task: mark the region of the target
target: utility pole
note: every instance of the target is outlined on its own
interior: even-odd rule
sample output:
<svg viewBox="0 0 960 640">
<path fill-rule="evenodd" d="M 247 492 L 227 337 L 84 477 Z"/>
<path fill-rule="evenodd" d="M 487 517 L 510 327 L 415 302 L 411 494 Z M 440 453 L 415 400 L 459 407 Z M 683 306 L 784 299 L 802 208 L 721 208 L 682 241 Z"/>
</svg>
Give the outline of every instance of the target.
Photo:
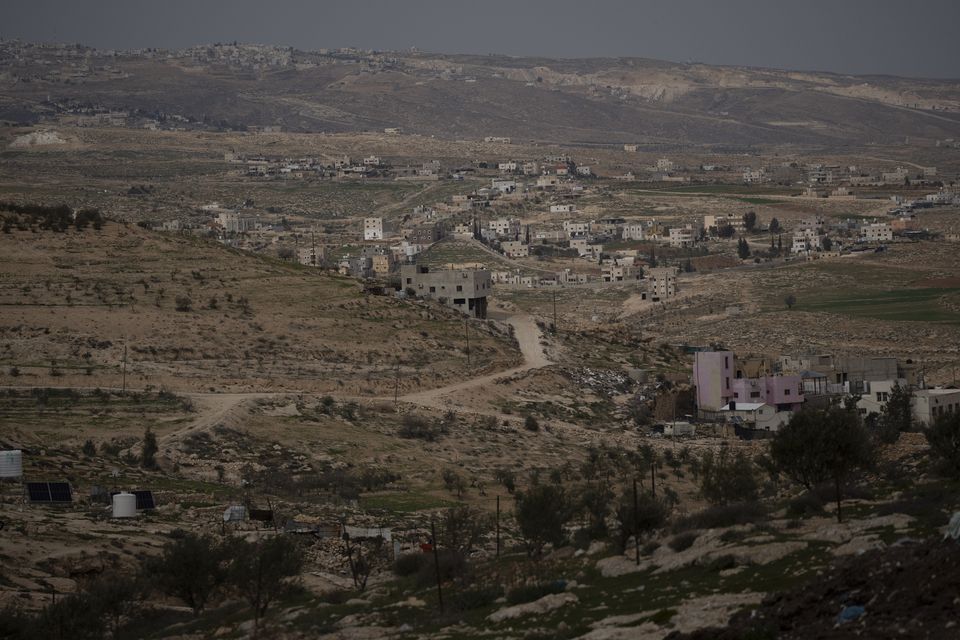
<svg viewBox="0 0 960 640">
<path fill-rule="evenodd" d="M 639 566 L 640 562 L 639 525 L 638 500 L 637 487 L 637 481 L 635 477 L 633 480 L 633 495 L 634 517 L 635 543 L 636 565 Z"/>
<path fill-rule="evenodd" d="M 553 291 L 553 324 L 554 334 L 558 333 L 557 315 L 556 292 L 556 288 Z"/>
<path fill-rule="evenodd" d="M 470 354 L 469 331 L 469 319 L 465 318 L 465 325 L 466 347 L 466 353 L 468 367 L 470 364 Z"/>
<path fill-rule="evenodd" d="M 127 353 L 127 346 L 125 342 L 124 348 L 122 366 L 122 395 L 125 395 L 126 381 L 126 375 Z"/>
<path fill-rule="evenodd" d="M 435 527 L 435 522 L 433 518 L 431 518 L 431 532 L 433 545 L 432 545 L 435 564 L 438 597 L 440 613 L 443 613 L 444 608 L 443 604 L 441 582 L 441 574 L 439 565 L 438 544 Z"/>
<path fill-rule="evenodd" d="M 651 491 L 653 498 L 656 495 L 655 490 L 655 479 L 656 461 L 652 459 L 651 464 Z"/>
<path fill-rule="evenodd" d="M 400 360 L 399 355 L 396 360 L 395 367 L 395 391 L 394 396 L 395 408 L 398 403 L 399 381 L 399 370 Z"/>
<path fill-rule="evenodd" d="M 499 558 L 500 556 L 501 545 L 500 530 L 500 497 L 501 496 L 497 495 L 496 500 L 496 557 Z"/>
</svg>

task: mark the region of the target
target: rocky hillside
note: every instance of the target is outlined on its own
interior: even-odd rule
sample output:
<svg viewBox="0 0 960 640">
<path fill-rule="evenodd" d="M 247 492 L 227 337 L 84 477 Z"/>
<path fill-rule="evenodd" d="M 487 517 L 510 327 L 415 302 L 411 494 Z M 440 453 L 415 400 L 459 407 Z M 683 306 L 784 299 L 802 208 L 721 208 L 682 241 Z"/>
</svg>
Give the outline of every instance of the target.
<svg viewBox="0 0 960 640">
<path fill-rule="evenodd" d="M 514 139 L 587 144 L 711 145 L 736 149 L 754 145 L 807 144 L 829 147 L 899 143 L 906 137 L 923 141 L 960 137 L 960 82 L 920 80 L 671 63 L 644 59 L 601 59 L 567 60 L 344 50 L 311 52 L 251 45 L 212 45 L 180 51 L 104 52 L 78 46 L 43 46 L 9 42 L 0 44 L 0 120 L 19 123 L 122 110 L 141 120 L 186 127 L 244 129 L 250 126 L 279 126 L 292 131 L 356 131 L 400 127 L 406 132 L 449 138 L 508 136 Z"/>
</svg>

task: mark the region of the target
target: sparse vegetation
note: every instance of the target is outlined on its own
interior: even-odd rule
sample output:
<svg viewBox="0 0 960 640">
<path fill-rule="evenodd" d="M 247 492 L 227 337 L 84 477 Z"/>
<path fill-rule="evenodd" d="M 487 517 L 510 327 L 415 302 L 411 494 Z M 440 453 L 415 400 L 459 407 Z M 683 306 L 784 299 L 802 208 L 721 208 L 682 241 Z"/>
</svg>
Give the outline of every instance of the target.
<svg viewBox="0 0 960 640">
<path fill-rule="evenodd" d="M 938 417 L 928 428 L 925 433 L 932 452 L 945 474 L 954 478 L 960 478 L 960 412 L 955 411 Z"/>
</svg>

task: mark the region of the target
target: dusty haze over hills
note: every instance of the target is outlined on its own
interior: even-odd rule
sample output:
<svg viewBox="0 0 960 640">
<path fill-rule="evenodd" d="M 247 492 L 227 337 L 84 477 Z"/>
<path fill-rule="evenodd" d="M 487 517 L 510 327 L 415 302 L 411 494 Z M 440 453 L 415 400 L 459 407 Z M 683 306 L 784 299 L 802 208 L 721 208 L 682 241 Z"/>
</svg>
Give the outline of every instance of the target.
<svg viewBox="0 0 960 640">
<path fill-rule="evenodd" d="M 849 0 L 840 3 L 821 0 L 793 3 L 736 0 L 720 3 L 709 0 L 619 0 L 531 2 L 490 1 L 477 3 L 419 0 L 400 2 L 381 0 L 342 3 L 287 0 L 266 4 L 244 0 L 234 1 L 149 3 L 141 0 L 84 3 L 45 0 L 34 3 L 7 3 L 0 37 L 40 41 L 80 42 L 104 48 L 185 47 L 206 43 L 239 41 L 292 46 L 302 49 L 340 47 L 397 50 L 413 47 L 437 52 L 496 53 L 523 56 L 572 57 L 622 56 L 807 70 L 960 78 L 960 46 L 954 32 L 960 9 L 952 0 L 926 0 L 908 3 Z"/>
<path fill-rule="evenodd" d="M 176 117 L 211 128 L 242 130 L 249 126 L 279 126 L 288 131 L 329 132 L 402 128 L 405 132 L 453 139 L 494 135 L 541 142 L 592 144 L 718 145 L 735 151 L 752 145 L 781 144 L 832 147 L 899 144 L 910 138 L 921 144 L 960 136 L 960 84 L 955 82 L 672 63 L 638 58 L 556 59 L 343 50 L 308 51 L 255 45 L 211 45 L 170 52 L 117 52 L 78 47 L 70 51 L 68 67 L 54 71 L 58 53 L 7 42 L 1 62 L 0 119 L 27 124 L 83 105 Z"/>
</svg>

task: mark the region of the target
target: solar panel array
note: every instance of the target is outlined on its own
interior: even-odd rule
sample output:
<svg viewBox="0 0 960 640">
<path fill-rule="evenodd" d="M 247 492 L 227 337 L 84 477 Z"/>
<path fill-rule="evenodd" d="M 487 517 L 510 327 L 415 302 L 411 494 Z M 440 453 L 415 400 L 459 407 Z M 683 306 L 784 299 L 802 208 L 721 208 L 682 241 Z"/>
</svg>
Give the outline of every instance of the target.
<svg viewBox="0 0 960 640">
<path fill-rule="evenodd" d="M 70 485 L 66 482 L 26 482 L 26 488 L 30 502 L 35 503 L 68 503 L 72 502 L 72 494 Z"/>
</svg>

